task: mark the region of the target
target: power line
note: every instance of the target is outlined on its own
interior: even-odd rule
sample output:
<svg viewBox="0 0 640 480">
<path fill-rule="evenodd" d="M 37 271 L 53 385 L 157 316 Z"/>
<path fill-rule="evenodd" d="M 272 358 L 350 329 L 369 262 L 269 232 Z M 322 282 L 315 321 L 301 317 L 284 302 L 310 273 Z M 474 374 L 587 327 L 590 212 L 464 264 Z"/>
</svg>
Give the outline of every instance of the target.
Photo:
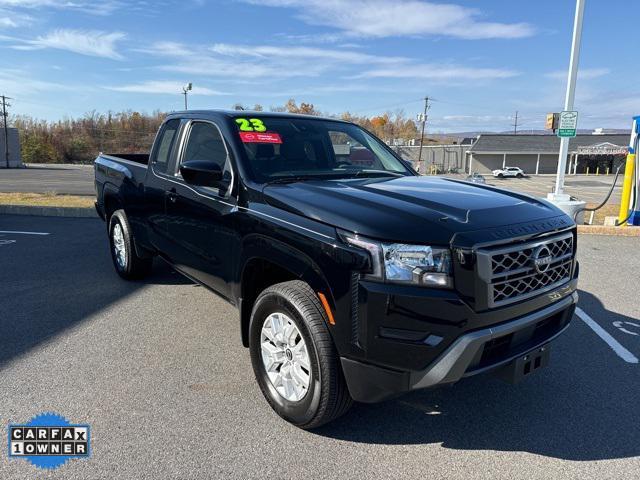
<svg viewBox="0 0 640 480">
<path fill-rule="evenodd" d="M 518 121 L 518 111 L 516 109 L 514 123 L 513 125 L 514 127 L 514 135 L 517 135 Z"/>
<path fill-rule="evenodd" d="M 12 106 L 6 101 L 12 99 L 3 95 L 0 96 L 1 100 L 2 114 L 3 118 L 4 138 L 5 142 L 5 154 L 6 168 L 9 168 L 9 154 L 8 123 L 8 118 L 7 107 Z"/>
<path fill-rule="evenodd" d="M 419 102 L 423 100 L 423 98 L 418 98 L 420 99 L 414 99 L 399 103 L 394 103 L 396 104 L 382 106 L 374 107 L 352 111 L 352 113 L 356 114 L 358 113 L 367 112 L 375 110 L 379 110 L 393 108 Z"/>
</svg>

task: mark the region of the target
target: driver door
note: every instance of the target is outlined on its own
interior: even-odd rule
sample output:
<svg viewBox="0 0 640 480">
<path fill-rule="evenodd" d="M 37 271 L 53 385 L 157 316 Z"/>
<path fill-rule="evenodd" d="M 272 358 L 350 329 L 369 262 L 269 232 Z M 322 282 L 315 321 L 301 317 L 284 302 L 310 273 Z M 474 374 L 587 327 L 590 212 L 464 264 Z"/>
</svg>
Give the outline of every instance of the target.
<svg viewBox="0 0 640 480">
<path fill-rule="evenodd" d="M 178 159 L 175 175 L 168 191 L 166 206 L 168 222 L 168 234 L 174 246 L 170 259 L 177 268 L 213 289 L 226 298 L 231 298 L 231 287 L 236 240 L 233 225 L 236 210 L 237 200 L 231 193 L 233 189 L 233 171 L 226 143 L 218 126 L 211 121 L 193 121 L 187 127 L 185 144 Z M 217 162 L 223 170 L 223 180 L 217 188 L 189 185 L 179 173 L 179 164 L 190 160 L 203 160 Z"/>
</svg>

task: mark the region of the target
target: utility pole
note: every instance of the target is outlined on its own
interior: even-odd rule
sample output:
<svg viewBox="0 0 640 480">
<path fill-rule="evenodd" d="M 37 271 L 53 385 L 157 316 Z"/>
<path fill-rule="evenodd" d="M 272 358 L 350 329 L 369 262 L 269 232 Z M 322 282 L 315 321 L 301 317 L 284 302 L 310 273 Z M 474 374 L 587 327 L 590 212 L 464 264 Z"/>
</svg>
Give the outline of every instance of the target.
<svg viewBox="0 0 640 480">
<path fill-rule="evenodd" d="M 6 101 L 11 99 L 3 95 L 1 97 L 0 95 L 2 106 L 3 125 L 4 131 L 4 136 L 5 156 L 6 168 L 9 168 L 9 155 L 8 122 L 8 118 L 7 107 L 12 106 Z"/>
<path fill-rule="evenodd" d="M 564 111 L 573 111 L 575 95 L 575 89 L 577 77 L 580 52 L 582 29 L 584 12 L 585 0 L 577 0 L 575 13 L 572 43 L 569 66 L 566 95 L 564 107 Z M 548 195 L 548 200 L 565 201 L 569 201 L 569 196 L 563 194 L 564 181 L 569 143 L 569 137 L 561 137 L 561 141 L 560 148 L 556 181 L 554 193 Z"/>
<path fill-rule="evenodd" d="M 515 118 L 513 126 L 514 126 L 514 135 L 517 135 L 518 119 L 518 111 L 516 111 L 515 114 Z"/>
<path fill-rule="evenodd" d="M 422 122 L 422 126 L 420 146 L 418 162 L 418 168 L 419 168 L 421 160 L 424 140 L 424 136 L 427 119 L 427 113 L 429 109 L 429 97 L 425 97 L 424 113 L 419 117 Z"/>
</svg>

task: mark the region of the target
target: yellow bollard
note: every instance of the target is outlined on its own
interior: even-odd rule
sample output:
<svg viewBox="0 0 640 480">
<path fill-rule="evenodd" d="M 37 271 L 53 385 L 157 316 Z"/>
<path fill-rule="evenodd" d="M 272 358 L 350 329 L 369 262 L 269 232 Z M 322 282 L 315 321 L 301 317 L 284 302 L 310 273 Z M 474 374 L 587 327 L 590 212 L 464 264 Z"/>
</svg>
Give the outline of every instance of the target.
<svg viewBox="0 0 640 480">
<path fill-rule="evenodd" d="M 586 167 L 586 174 L 588 177 L 589 173 L 589 167 Z"/>
<path fill-rule="evenodd" d="M 623 183 L 618 221 L 620 223 L 626 219 L 629 213 L 629 206 L 631 194 L 634 175 L 635 157 L 635 153 L 629 153 L 626 159 L 624 180 Z"/>
<path fill-rule="evenodd" d="M 609 175 L 610 170 L 608 166 L 606 169 L 606 175 Z"/>
<path fill-rule="evenodd" d="M 599 165 L 596 169 L 596 175 L 599 175 Z"/>
</svg>

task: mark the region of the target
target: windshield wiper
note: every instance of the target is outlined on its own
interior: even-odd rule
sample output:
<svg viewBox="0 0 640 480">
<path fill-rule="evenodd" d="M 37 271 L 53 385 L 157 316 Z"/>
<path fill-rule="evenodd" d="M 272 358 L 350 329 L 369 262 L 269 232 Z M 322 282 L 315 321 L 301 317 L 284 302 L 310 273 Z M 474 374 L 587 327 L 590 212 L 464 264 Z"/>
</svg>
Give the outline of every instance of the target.
<svg viewBox="0 0 640 480">
<path fill-rule="evenodd" d="M 345 174 L 336 172 L 328 174 L 316 175 L 298 175 L 284 176 L 267 181 L 265 185 L 294 183 L 297 182 L 313 180 L 334 180 L 348 178 L 364 178 L 385 176 L 390 177 L 400 177 L 405 176 L 399 173 L 390 171 L 382 170 L 367 169 L 354 172 L 345 172 Z"/>
<path fill-rule="evenodd" d="M 271 180 L 265 182 L 266 185 L 275 184 L 281 184 L 292 183 L 302 181 L 314 180 L 321 179 L 321 177 L 312 175 L 295 175 L 293 176 L 285 176 Z"/>
<path fill-rule="evenodd" d="M 353 177 L 370 177 L 383 176 L 400 177 L 405 176 L 400 173 L 384 170 L 375 170 L 368 169 L 364 170 L 361 170 L 357 172 L 353 173 Z"/>
</svg>

